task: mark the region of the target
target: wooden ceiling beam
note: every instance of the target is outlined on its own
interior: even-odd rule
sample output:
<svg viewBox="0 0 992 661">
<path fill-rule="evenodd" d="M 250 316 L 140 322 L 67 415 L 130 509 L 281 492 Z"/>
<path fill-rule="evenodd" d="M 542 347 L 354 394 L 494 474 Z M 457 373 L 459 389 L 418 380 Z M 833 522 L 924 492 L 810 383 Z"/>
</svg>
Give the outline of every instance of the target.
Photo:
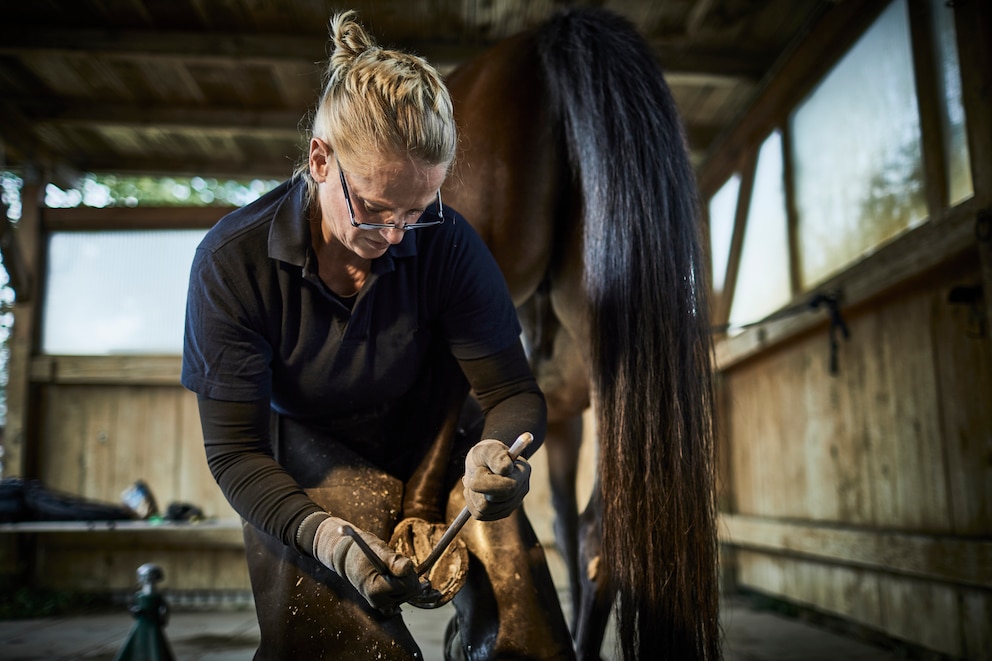
<svg viewBox="0 0 992 661">
<path fill-rule="evenodd" d="M 284 64 L 290 62 L 314 62 L 325 58 L 326 39 L 294 35 L 227 34 L 180 32 L 44 28 L 8 25 L 0 29 L 0 54 L 13 55 L 36 54 L 83 54 L 90 56 L 181 60 L 188 62 L 211 61 L 235 61 L 241 64 Z"/>
<path fill-rule="evenodd" d="M 126 163 L 105 164 L 93 160 L 91 156 L 78 156 L 71 164 L 55 163 L 44 146 L 34 138 L 35 127 L 47 125 L 68 128 L 87 127 L 97 129 L 124 128 L 138 130 L 189 132 L 206 133 L 213 136 L 279 140 L 285 141 L 288 150 L 296 150 L 305 133 L 301 124 L 303 117 L 293 112 L 178 107 L 168 108 L 158 107 L 152 108 L 121 104 L 73 104 L 55 109 L 55 102 L 32 99 L 18 103 L 0 102 L 0 116 L 4 129 L 0 134 L 12 151 L 13 160 L 37 162 L 42 165 L 70 165 L 76 172 L 117 168 L 143 173 L 151 171 L 167 172 L 174 167 L 191 174 L 202 174 L 203 170 L 229 174 L 236 171 L 230 164 L 166 164 L 160 160 L 132 160 Z M 688 141 L 694 152 L 703 153 L 721 133 L 722 127 L 695 123 L 689 118 L 684 122 Z M 282 162 L 258 168 L 258 175 L 275 176 L 287 173 Z"/>
<path fill-rule="evenodd" d="M 325 59 L 327 40 L 322 36 L 309 37 L 304 35 L 175 32 L 47 28 L 7 25 L 0 28 L 0 54 L 22 56 L 46 54 L 79 55 L 113 58 L 166 59 L 186 62 L 275 65 L 297 64 L 310 65 Z M 775 54 L 762 52 L 744 53 L 690 47 L 684 39 L 666 40 L 652 37 L 648 42 L 665 71 L 741 77 L 757 80 L 774 60 Z M 487 42 L 468 45 L 448 44 L 419 40 L 397 45 L 427 59 L 444 72 L 488 50 L 492 43 Z"/>
<path fill-rule="evenodd" d="M 284 139 L 290 141 L 301 140 L 305 134 L 301 115 L 283 111 L 258 111 L 198 108 L 142 108 L 126 105 L 104 104 L 100 105 L 80 104 L 62 108 L 58 111 L 44 110 L 30 112 L 30 121 L 37 125 L 50 125 L 72 127 L 115 128 L 207 132 L 213 135 L 248 135 L 255 138 Z M 704 148 L 717 138 L 723 127 L 703 125 L 686 120 L 686 133 L 691 146 Z"/>
<path fill-rule="evenodd" d="M 242 181 L 254 179 L 269 179 L 281 181 L 289 177 L 295 168 L 295 158 L 299 155 L 294 152 L 292 156 L 260 158 L 241 160 L 220 156 L 214 159 L 174 158 L 158 156 L 129 156 L 85 155 L 80 157 L 78 164 L 81 170 L 100 174 L 163 176 L 181 177 L 186 176 L 194 176 Z"/>
<path fill-rule="evenodd" d="M 3 163 L 14 163 L 44 170 L 49 181 L 63 187 L 71 187 L 77 184 L 83 174 L 79 170 L 50 151 L 36 136 L 31 120 L 25 117 L 16 106 L 0 98 L 0 155 Z"/>
<path fill-rule="evenodd" d="M 206 131 L 226 134 L 249 133 L 255 136 L 296 140 L 304 134 L 301 128 L 304 115 L 299 112 L 189 107 L 148 107 L 124 104 L 107 104 L 75 103 L 54 109 L 54 104 L 41 104 L 29 101 L 21 107 L 26 108 L 25 116 L 33 123 L 70 126 L 142 128 L 187 131 Z"/>
<path fill-rule="evenodd" d="M 648 44 L 655 53 L 664 72 L 704 74 L 723 77 L 742 78 L 753 81 L 759 81 L 776 60 L 777 53 L 770 51 L 758 51 L 746 52 L 739 50 L 704 48 L 688 45 L 684 39 L 667 40 L 649 39 Z"/>
<path fill-rule="evenodd" d="M 42 220 L 45 231 L 82 231 L 150 229 L 192 229 L 209 228 L 221 217 L 236 208 L 232 206 L 140 206 L 134 207 L 111 207 L 97 208 L 82 206 L 71 208 L 47 208 Z"/>
</svg>

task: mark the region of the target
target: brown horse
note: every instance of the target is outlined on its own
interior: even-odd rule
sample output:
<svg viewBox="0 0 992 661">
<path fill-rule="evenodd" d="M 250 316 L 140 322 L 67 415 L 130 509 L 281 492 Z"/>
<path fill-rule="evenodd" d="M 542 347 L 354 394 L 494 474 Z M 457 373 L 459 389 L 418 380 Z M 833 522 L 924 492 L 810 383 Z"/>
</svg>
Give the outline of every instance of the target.
<svg viewBox="0 0 992 661">
<path fill-rule="evenodd" d="M 609 613 L 616 602 L 619 646 L 625 659 L 711 659 L 720 657 L 714 493 L 709 320 L 697 222 L 696 188 L 679 116 L 660 69 L 643 40 L 624 19 L 600 9 L 562 12 L 535 30 L 510 38 L 449 76 L 462 146 L 443 198 L 472 222 L 497 258 L 518 306 L 534 368 L 549 403 L 548 453 L 558 543 L 570 567 L 574 637 L 579 658 L 598 658 Z M 589 508 L 579 517 L 575 489 L 582 411 L 593 404 L 598 434 L 597 478 Z"/>
</svg>

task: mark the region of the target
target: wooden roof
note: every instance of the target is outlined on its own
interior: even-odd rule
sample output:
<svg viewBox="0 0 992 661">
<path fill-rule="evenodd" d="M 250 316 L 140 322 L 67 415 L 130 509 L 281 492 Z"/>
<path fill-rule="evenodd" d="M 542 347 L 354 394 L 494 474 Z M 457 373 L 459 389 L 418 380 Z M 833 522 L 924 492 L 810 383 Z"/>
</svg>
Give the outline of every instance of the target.
<svg viewBox="0 0 992 661">
<path fill-rule="evenodd" d="M 344 4 L 322 0 L 33 0 L 3 3 L 0 25 L 0 169 L 36 163 L 66 177 L 84 171 L 282 179 L 290 173 L 301 149 L 301 123 L 319 90 L 319 66 L 326 54 L 327 19 L 335 10 L 352 7 L 381 43 L 417 52 L 446 72 L 504 37 L 535 25 L 565 4 L 598 4 L 629 17 L 656 51 L 684 118 L 696 162 L 703 159 L 721 133 L 730 126 L 807 30 L 833 3 L 823 0 L 620 0 L 568 3 L 549 0 L 365 0 Z"/>
</svg>

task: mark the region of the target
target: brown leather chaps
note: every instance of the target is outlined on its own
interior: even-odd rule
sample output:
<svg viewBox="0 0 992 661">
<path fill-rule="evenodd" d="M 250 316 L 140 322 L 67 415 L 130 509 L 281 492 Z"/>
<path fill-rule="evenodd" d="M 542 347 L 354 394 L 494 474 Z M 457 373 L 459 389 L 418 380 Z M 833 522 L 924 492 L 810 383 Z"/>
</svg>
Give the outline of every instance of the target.
<svg viewBox="0 0 992 661">
<path fill-rule="evenodd" d="M 462 382 L 452 390 L 450 379 L 432 383 L 422 392 L 448 396 L 433 399 L 434 409 L 448 399 L 442 418 L 403 430 L 409 451 L 397 452 L 383 443 L 399 432 L 384 427 L 379 418 L 364 416 L 331 429 L 316 429 L 288 418 L 275 418 L 272 441 L 277 459 L 315 501 L 327 511 L 388 541 L 397 522 L 406 517 L 421 517 L 433 522 L 451 521 L 464 505 L 461 483 L 465 454 L 482 432 L 478 408 L 462 407 L 468 387 Z M 421 651 L 402 620 L 402 613 L 390 617 L 369 606 L 351 585 L 312 557 L 300 553 L 247 523 L 243 526 L 247 558 L 261 638 L 255 659 L 277 661 L 289 659 L 380 659 L 385 661 L 423 659 Z M 573 659 L 572 643 L 542 549 L 522 508 L 507 518 L 496 522 L 469 521 L 459 535 L 469 550 L 469 567 L 465 585 L 453 600 L 456 612 L 457 650 L 451 657 L 476 661 L 500 659 Z"/>
</svg>

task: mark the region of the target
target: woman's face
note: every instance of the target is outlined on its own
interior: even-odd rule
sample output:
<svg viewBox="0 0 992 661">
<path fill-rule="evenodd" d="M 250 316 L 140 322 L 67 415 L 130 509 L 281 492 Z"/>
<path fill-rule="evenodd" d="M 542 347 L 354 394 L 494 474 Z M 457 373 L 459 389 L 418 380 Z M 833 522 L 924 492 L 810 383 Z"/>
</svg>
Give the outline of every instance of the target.
<svg viewBox="0 0 992 661">
<path fill-rule="evenodd" d="M 310 158 L 311 173 L 318 182 L 322 232 L 327 243 L 338 243 L 363 259 L 372 259 L 382 256 L 390 245 L 398 243 L 403 239 L 404 231 L 399 229 L 365 230 L 352 226 L 352 210 L 356 223 L 390 224 L 399 226 L 416 222 L 426 208 L 436 201 L 437 193 L 447 174 L 446 164 L 430 166 L 413 160 L 405 156 L 374 154 L 360 162 L 338 159 L 323 140 L 315 139 L 311 141 Z M 345 198 L 345 186 L 351 201 L 351 211 Z M 345 174 L 342 186 L 340 172 Z"/>
</svg>

